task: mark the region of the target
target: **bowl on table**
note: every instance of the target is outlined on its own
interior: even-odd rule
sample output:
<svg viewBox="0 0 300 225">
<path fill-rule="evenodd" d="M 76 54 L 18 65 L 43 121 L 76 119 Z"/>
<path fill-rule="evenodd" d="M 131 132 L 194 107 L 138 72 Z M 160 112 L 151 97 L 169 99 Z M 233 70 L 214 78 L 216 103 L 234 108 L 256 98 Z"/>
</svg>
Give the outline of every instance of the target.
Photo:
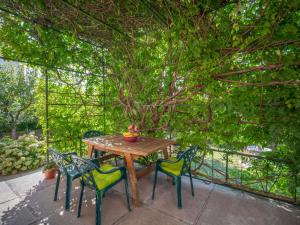
<svg viewBox="0 0 300 225">
<path fill-rule="evenodd" d="M 123 136 L 123 140 L 127 141 L 128 142 L 136 142 L 138 137 L 137 136 L 135 137 L 127 137 Z"/>
</svg>

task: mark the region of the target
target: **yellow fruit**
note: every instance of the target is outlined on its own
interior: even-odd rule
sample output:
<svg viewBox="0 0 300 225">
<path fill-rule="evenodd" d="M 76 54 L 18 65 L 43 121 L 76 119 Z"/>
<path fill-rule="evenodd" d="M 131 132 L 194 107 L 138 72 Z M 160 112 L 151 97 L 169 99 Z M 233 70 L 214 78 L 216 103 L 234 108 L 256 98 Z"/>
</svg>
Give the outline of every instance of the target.
<svg viewBox="0 0 300 225">
<path fill-rule="evenodd" d="M 140 135 L 138 133 L 124 132 L 123 135 L 125 137 L 137 137 Z"/>
<path fill-rule="evenodd" d="M 132 133 L 128 132 L 124 132 L 123 135 L 125 137 L 132 137 Z"/>
<path fill-rule="evenodd" d="M 137 133 L 132 133 L 132 137 L 138 137 L 140 135 Z"/>
</svg>

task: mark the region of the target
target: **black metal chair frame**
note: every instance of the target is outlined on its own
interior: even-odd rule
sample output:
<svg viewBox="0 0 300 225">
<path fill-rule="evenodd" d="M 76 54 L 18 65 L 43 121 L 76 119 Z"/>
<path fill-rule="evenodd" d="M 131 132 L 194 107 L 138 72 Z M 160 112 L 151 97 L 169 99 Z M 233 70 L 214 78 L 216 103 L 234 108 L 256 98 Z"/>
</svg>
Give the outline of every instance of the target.
<svg viewBox="0 0 300 225">
<path fill-rule="evenodd" d="M 172 177 L 173 183 L 174 184 L 175 183 L 176 184 L 177 194 L 177 202 L 178 208 L 182 208 L 182 204 L 181 185 L 181 176 L 187 171 L 189 175 L 191 188 L 192 196 L 194 196 L 194 190 L 192 177 L 191 170 L 191 164 L 193 159 L 196 155 L 200 147 L 198 146 L 192 146 L 187 150 L 183 152 L 184 151 L 179 151 L 177 154 L 176 161 L 172 161 L 167 159 L 161 159 L 157 160 L 155 169 L 155 173 L 153 187 L 152 200 L 154 200 L 155 192 L 157 181 L 157 175 L 158 171 L 159 171 L 171 177 Z M 178 176 L 175 175 L 165 170 L 161 167 L 161 163 L 164 162 L 172 164 L 177 164 L 180 160 L 184 160 L 183 165 L 180 172 Z"/>
<path fill-rule="evenodd" d="M 96 191 L 96 225 L 101 225 L 101 215 L 102 199 L 104 194 L 114 186 L 123 180 L 124 180 L 125 184 L 125 189 L 127 200 L 128 210 L 130 211 L 131 210 L 130 205 L 130 200 L 128 188 L 127 171 L 125 167 L 120 167 L 112 169 L 108 171 L 105 171 L 101 170 L 101 165 L 100 167 L 96 164 L 90 160 L 81 158 L 75 155 L 70 156 L 72 157 L 74 164 L 78 170 L 81 174 L 80 180 L 81 188 L 78 207 L 77 213 L 77 217 L 81 217 L 81 210 L 84 187 L 87 186 L 92 189 Z M 98 189 L 93 173 L 92 173 L 94 170 L 102 174 L 110 174 L 116 172 L 116 171 L 120 171 L 121 175 L 120 179 L 117 180 L 108 186 L 103 189 Z"/>
</svg>

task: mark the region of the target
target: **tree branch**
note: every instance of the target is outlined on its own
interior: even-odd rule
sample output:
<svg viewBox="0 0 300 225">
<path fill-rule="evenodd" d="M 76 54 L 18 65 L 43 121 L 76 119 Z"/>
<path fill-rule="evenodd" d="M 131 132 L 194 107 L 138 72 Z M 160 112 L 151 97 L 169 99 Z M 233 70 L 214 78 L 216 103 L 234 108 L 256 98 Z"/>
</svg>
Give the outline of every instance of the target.
<svg viewBox="0 0 300 225">
<path fill-rule="evenodd" d="M 272 70 L 279 69 L 280 69 L 285 65 L 281 64 L 270 64 L 272 65 L 260 66 L 252 67 L 250 68 L 241 70 L 233 71 L 228 72 L 215 75 L 214 78 L 218 79 L 219 80 L 223 78 L 227 78 L 234 75 L 240 75 L 242 74 L 251 72 L 256 71 Z"/>
<path fill-rule="evenodd" d="M 244 82 L 233 80 L 224 79 L 220 79 L 218 78 L 217 80 L 223 81 L 225 82 L 238 84 L 238 85 L 234 87 L 250 86 L 263 87 L 268 86 L 285 85 L 296 85 L 300 84 L 300 80 L 296 80 L 278 81 L 273 81 L 266 83 L 260 83 Z"/>
</svg>

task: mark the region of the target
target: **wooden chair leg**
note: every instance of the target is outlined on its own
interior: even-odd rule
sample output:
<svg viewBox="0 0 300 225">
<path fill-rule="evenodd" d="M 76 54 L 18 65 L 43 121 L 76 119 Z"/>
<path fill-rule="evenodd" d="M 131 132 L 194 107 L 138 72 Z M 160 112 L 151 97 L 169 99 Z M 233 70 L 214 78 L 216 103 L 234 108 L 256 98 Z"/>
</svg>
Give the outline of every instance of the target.
<svg viewBox="0 0 300 225">
<path fill-rule="evenodd" d="M 181 176 L 177 177 L 176 182 L 177 194 L 178 208 L 181 209 L 182 207 L 182 203 L 181 188 L 181 177 L 179 177 Z"/>
<path fill-rule="evenodd" d="M 84 190 L 84 184 L 85 183 L 81 182 L 81 188 L 79 201 L 77 213 L 77 215 L 78 219 L 81 215 L 81 209 L 83 196 Z"/>
<path fill-rule="evenodd" d="M 72 177 L 68 175 L 66 177 L 66 197 L 65 204 L 65 208 L 68 212 L 70 209 L 70 201 L 71 197 L 72 183 Z"/>
<path fill-rule="evenodd" d="M 102 192 L 100 191 L 96 191 L 96 225 L 101 225 L 101 212 L 102 196 Z"/>
<path fill-rule="evenodd" d="M 189 171 L 190 182 L 191 188 L 192 196 L 194 196 L 194 190 L 192 177 L 191 173 L 191 169 L 189 167 L 188 173 Z"/>
<path fill-rule="evenodd" d="M 60 182 L 61 174 L 61 173 L 58 169 L 58 172 L 56 184 L 55 188 L 54 201 L 58 201 L 57 200 L 58 191 Z"/>
<path fill-rule="evenodd" d="M 157 176 L 158 170 L 156 166 L 155 170 L 155 174 L 154 178 L 153 187 L 152 200 L 154 200 L 155 192 L 157 181 Z"/>
</svg>

